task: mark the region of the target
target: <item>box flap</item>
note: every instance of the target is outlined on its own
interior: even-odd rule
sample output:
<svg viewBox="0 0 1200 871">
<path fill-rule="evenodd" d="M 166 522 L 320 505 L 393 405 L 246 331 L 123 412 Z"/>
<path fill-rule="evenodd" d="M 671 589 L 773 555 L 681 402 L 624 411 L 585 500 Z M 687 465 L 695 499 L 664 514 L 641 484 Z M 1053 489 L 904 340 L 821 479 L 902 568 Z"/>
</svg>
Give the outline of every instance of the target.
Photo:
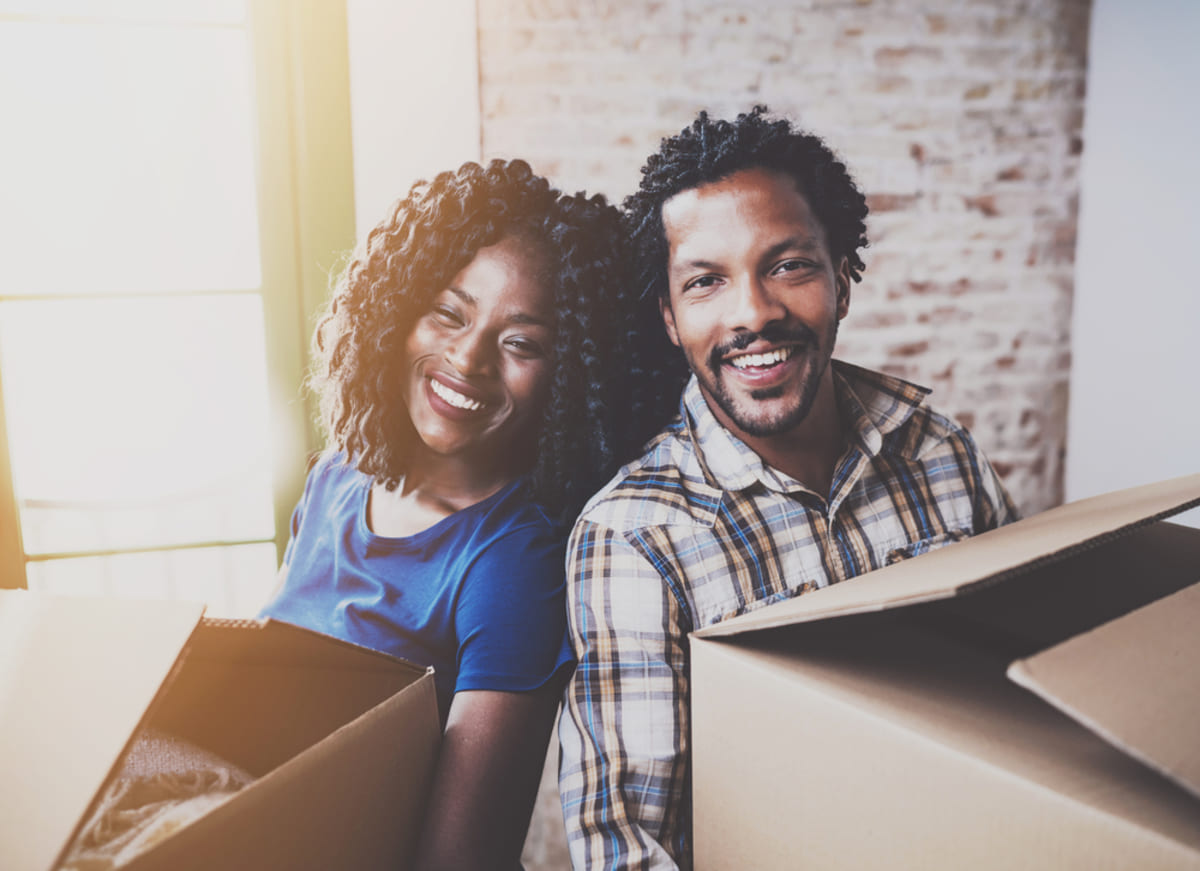
<svg viewBox="0 0 1200 871">
<path fill-rule="evenodd" d="M 1200 720 L 1200 685 L 1194 672 L 1200 657 L 1200 584 L 1196 584 L 1033 656 L 1015 662 L 1008 668 L 1008 676 L 1113 744 L 1200 797 L 1200 745 L 1196 738 Z M 1200 581 L 1200 564 L 1195 569 Z"/>
<path fill-rule="evenodd" d="M 191 741 L 231 761 L 256 776 L 266 774 L 342 726 L 421 678 L 428 668 L 298 626 L 272 620 L 205 620 L 192 635 L 183 665 L 151 712 L 149 725 Z M 239 712 L 237 717 L 228 716 L 231 709 Z M 281 720 L 279 711 L 290 713 Z"/>
<path fill-rule="evenodd" d="M 1098 496 L 1064 505 L 944 548 L 866 574 L 859 577 L 702 628 L 695 633 L 699 637 L 725 636 L 839 616 L 875 611 L 949 598 L 975 587 L 996 582 L 1063 559 L 1145 525 L 1200 504 L 1200 473 Z"/>
<path fill-rule="evenodd" d="M 119 758 L 201 617 L 204 606 L 192 603 L 86 598 L 55 598 L 22 591 L 0 591 L 0 784 L 0 836 L 7 871 L 45 871 L 53 867 Z"/>
<path fill-rule="evenodd" d="M 392 871 L 409 867 L 417 842 L 441 735 L 432 668 L 403 689 L 304 750 L 197 821 L 122 866 L 129 871 L 234 871 L 354 869 L 358 871 Z M 272 715 L 254 717 L 278 723 L 295 715 L 287 708 L 276 708 Z"/>
</svg>

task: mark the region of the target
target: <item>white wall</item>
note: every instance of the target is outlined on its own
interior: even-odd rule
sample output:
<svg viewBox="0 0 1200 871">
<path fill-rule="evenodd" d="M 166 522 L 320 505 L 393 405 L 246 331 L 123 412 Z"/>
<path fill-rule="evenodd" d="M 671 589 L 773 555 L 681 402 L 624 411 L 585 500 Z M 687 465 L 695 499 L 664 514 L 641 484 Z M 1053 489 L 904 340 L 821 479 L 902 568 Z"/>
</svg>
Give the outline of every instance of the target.
<svg viewBox="0 0 1200 871">
<path fill-rule="evenodd" d="M 1073 357 L 1066 465 L 1066 499 L 1073 500 L 1119 488 L 1200 471 L 1200 138 L 1200 4 L 1192 0 L 1095 0 L 1091 33 L 1072 344 Z M 1187 521 L 1200 527 L 1200 510 L 1188 512 Z"/>
<path fill-rule="evenodd" d="M 384 217 L 392 201 L 407 192 L 414 181 L 480 158 L 480 125 L 476 13 L 474 0 L 347 0 L 347 12 L 357 233 L 359 239 Z"/>
</svg>

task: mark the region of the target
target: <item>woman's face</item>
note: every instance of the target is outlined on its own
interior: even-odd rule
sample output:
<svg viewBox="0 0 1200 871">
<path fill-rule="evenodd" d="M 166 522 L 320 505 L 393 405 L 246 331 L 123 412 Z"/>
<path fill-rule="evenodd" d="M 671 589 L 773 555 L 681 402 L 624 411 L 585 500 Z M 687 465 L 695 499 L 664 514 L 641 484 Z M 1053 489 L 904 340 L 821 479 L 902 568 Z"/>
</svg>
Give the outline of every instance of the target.
<svg viewBox="0 0 1200 871">
<path fill-rule="evenodd" d="M 544 259 L 529 242 L 513 236 L 479 251 L 436 297 L 430 309 L 418 319 L 405 344 L 404 397 L 412 423 L 425 446 L 432 454 L 461 458 L 493 468 L 498 461 L 517 462 L 528 455 L 549 392 L 554 341 L 553 293 L 544 276 Z"/>
</svg>

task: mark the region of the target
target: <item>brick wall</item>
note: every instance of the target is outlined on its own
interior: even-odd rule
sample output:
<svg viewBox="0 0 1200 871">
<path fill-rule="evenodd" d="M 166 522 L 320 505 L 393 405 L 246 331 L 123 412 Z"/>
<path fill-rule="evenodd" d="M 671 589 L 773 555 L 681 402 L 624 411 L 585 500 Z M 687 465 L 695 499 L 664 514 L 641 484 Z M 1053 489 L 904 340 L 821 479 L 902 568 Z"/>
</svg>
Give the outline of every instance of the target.
<svg viewBox="0 0 1200 871">
<path fill-rule="evenodd" d="M 662 136 L 677 132 L 702 108 L 727 117 L 762 101 L 822 136 L 845 159 L 871 203 L 867 269 L 841 333 L 839 356 L 932 386 L 936 404 L 969 425 L 1004 477 L 1023 512 L 1031 513 L 1061 502 L 1073 268 L 1089 0 L 822 0 L 735 2 L 688 0 L 478 0 L 483 155 L 523 157 L 570 189 L 587 188 L 619 199 L 636 185 L 641 164 Z"/>
</svg>

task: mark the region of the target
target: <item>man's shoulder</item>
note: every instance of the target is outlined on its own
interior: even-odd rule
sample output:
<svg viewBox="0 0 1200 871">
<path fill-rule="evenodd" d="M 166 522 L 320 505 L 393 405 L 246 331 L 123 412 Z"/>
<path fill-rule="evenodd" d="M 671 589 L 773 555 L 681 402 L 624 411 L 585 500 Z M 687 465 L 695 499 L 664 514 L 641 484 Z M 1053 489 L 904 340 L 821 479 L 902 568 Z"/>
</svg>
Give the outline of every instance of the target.
<svg viewBox="0 0 1200 871">
<path fill-rule="evenodd" d="M 860 410 L 882 436 L 882 450 L 887 453 L 918 459 L 932 451 L 938 450 L 949 441 L 971 441 L 966 428 L 951 415 L 930 404 L 929 389 L 894 376 L 838 361 L 837 371 L 856 399 Z"/>
<path fill-rule="evenodd" d="M 693 524 L 711 515 L 719 504 L 721 492 L 706 481 L 703 469 L 687 431 L 680 421 L 676 419 L 646 445 L 641 456 L 621 468 L 612 479 L 588 501 L 577 522 L 577 526 L 592 524 L 622 533 L 650 526 Z"/>
<path fill-rule="evenodd" d="M 884 435 L 883 450 L 888 453 L 897 454 L 919 459 L 933 452 L 943 450 L 949 442 L 974 449 L 974 443 L 966 427 L 951 415 L 932 406 L 926 401 L 913 410 L 912 414 L 899 427 Z"/>
</svg>

